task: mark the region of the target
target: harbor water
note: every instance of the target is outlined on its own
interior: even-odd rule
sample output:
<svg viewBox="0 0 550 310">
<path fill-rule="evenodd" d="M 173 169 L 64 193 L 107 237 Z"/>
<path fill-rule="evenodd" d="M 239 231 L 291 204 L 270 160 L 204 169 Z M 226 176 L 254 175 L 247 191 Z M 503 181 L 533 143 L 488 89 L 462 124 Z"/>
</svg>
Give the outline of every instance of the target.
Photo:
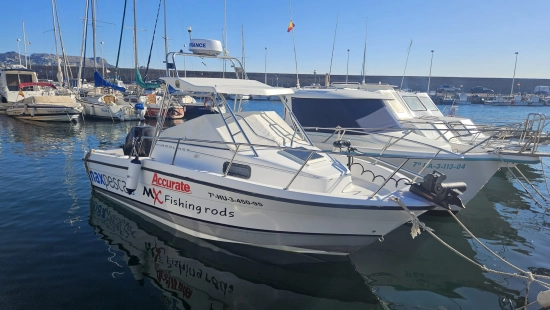
<svg viewBox="0 0 550 310">
<path fill-rule="evenodd" d="M 425 232 L 413 240 L 407 224 L 387 235 L 384 239 L 346 257 L 321 258 L 309 255 L 274 251 L 204 241 L 174 231 L 109 200 L 93 192 L 82 161 L 85 151 L 91 148 L 106 149 L 120 147 L 127 133 L 137 122 L 100 122 L 88 120 L 77 124 L 24 122 L 0 114 L 0 234 L 0 309 L 270 309 L 514 309 L 524 305 L 527 285 L 525 280 L 486 272 L 452 252 Z M 508 170 L 498 172 L 457 217 L 487 246 L 513 264 L 537 274 L 550 275 L 550 205 L 543 202 L 540 207 L 527 195 Z M 468 257 L 492 269 L 509 272 L 515 272 L 475 243 L 451 217 L 424 216 L 420 219 L 447 243 Z M 480 122 L 522 120 L 531 112 L 549 113 L 550 107 L 498 107 L 473 105 L 459 107 L 458 114 Z M 546 197 L 545 178 L 550 175 L 550 169 L 542 170 L 540 165 L 521 165 L 520 169 Z M 242 105 L 247 110 L 274 110 L 283 114 L 282 104 L 276 102 L 248 101 Z M 534 283 L 529 286 L 528 298 L 531 303 L 543 288 Z M 541 146 L 540 151 L 550 151 L 550 146 Z"/>
</svg>

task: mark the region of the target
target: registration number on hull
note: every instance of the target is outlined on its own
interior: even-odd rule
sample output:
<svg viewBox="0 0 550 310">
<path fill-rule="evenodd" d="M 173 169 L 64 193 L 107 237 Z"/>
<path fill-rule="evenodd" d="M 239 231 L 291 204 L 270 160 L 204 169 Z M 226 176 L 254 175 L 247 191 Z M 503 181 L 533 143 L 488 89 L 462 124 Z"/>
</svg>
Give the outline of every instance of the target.
<svg viewBox="0 0 550 310">
<path fill-rule="evenodd" d="M 450 170 L 455 169 L 453 170 L 458 170 L 465 169 L 466 165 L 467 164 L 457 164 L 453 163 L 441 164 L 442 163 L 434 164 L 431 163 L 427 165 L 428 170 L 429 169 L 441 169 L 446 170 L 444 169 Z M 413 167 L 418 167 L 423 168 L 424 166 L 425 168 L 427 163 L 423 162 L 413 162 Z"/>
</svg>

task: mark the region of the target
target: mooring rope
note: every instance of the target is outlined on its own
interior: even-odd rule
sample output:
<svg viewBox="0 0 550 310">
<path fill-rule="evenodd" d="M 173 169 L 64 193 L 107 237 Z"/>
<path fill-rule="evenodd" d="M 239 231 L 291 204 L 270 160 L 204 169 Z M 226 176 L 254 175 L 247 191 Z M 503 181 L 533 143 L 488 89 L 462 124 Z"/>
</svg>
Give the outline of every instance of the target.
<svg viewBox="0 0 550 310">
<path fill-rule="evenodd" d="M 447 210 L 459 225 L 478 243 L 490 253 L 500 260 L 521 273 L 522 274 L 504 272 L 488 268 L 484 265 L 481 264 L 466 256 L 445 242 L 434 233 L 434 230 L 426 226 L 423 222 L 419 221 L 418 217 L 406 207 L 406 205 L 397 197 L 393 196 L 389 199 L 402 207 L 411 217 L 411 222 L 413 226 L 411 230 L 411 235 L 413 239 L 420 234 L 420 228 L 427 232 L 443 245 L 455 253 L 469 262 L 477 266 L 483 271 L 503 275 L 519 278 L 527 280 L 526 294 L 525 301 L 525 306 L 517 309 L 527 309 L 527 307 L 536 302 L 528 303 L 528 296 L 530 284 L 536 282 L 546 289 L 550 289 L 550 283 L 539 280 L 540 279 L 546 279 L 550 280 L 550 276 L 538 275 L 528 271 L 525 271 L 509 262 L 490 249 L 469 230 L 465 226 L 450 210 Z"/>
</svg>

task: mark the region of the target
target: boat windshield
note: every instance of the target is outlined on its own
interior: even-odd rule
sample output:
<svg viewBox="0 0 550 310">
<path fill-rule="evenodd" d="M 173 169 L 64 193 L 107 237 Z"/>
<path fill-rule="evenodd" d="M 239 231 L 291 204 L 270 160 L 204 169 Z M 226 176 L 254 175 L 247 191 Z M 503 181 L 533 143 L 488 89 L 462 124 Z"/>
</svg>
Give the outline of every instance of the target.
<svg viewBox="0 0 550 310">
<path fill-rule="evenodd" d="M 309 127 L 320 127 L 333 128 L 339 126 L 343 128 L 368 128 L 372 130 L 376 128 L 401 128 L 401 124 L 395 118 L 390 110 L 386 106 L 383 100 L 377 99 L 370 99 L 354 98 L 350 99 L 344 98 L 310 98 L 294 97 L 292 100 L 292 111 L 302 126 Z M 321 130 L 321 132 L 334 132 L 334 130 Z"/>
<path fill-rule="evenodd" d="M 419 98 L 423 105 L 429 109 L 431 111 L 440 111 L 430 98 L 426 97 L 419 97 Z"/>
<path fill-rule="evenodd" d="M 407 105 L 411 110 L 412 111 L 425 111 L 427 110 L 425 106 L 423 104 L 418 97 L 414 96 L 402 96 L 403 99 Z"/>
</svg>

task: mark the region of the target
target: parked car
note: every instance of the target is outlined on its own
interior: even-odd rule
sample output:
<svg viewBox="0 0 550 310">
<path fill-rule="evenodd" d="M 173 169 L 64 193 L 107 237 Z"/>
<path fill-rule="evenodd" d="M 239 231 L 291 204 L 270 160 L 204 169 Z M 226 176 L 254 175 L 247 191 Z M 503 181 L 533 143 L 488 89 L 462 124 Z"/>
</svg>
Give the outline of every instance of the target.
<svg viewBox="0 0 550 310">
<path fill-rule="evenodd" d="M 448 92 L 454 92 L 462 90 L 459 88 L 457 88 L 451 85 L 446 84 L 442 84 L 437 88 L 437 92 L 443 93 Z"/>
<path fill-rule="evenodd" d="M 476 86 L 472 88 L 471 89 L 471 93 L 494 93 L 494 90 L 489 89 L 485 87 L 480 86 Z"/>
<path fill-rule="evenodd" d="M 534 94 L 539 95 L 545 95 L 545 96 L 549 94 L 550 92 L 550 86 L 536 86 L 534 90 Z"/>
</svg>

